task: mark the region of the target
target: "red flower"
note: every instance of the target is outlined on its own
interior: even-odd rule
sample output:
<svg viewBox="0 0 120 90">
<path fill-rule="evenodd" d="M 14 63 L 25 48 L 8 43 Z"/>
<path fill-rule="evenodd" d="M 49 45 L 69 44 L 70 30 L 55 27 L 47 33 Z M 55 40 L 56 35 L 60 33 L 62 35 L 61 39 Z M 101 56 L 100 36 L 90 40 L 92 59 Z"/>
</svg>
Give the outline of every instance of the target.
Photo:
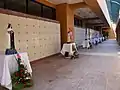
<svg viewBox="0 0 120 90">
<path fill-rule="evenodd" d="M 23 77 L 23 74 L 21 72 L 20 77 Z"/>
<path fill-rule="evenodd" d="M 21 58 L 22 57 L 18 54 L 17 53 L 17 58 Z"/>
<path fill-rule="evenodd" d="M 23 69 L 21 69 L 20 71 L 22 74 L 23 70 Z"/>
<path fill-rule="evenodd" d="M 22 80 L 21 78 L 21 82 L 24 82 L 23 78 Z"/>
<path fill-rule="evenodd" d="M 19 76 L 19 73 L 17 72 L 14 74 L 17 76 Z"/>
</svg>

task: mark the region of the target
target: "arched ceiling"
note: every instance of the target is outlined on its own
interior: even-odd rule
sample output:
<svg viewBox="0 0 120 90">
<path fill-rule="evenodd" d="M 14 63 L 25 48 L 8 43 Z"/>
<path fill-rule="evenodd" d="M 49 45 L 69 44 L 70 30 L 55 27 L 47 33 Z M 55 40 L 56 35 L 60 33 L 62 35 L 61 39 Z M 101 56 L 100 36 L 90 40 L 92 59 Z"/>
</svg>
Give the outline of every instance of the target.
<svg viewBox="0 0 120 90">
<path fill-rule="evenodd" d="M 95 23 L 103 23 L 103 21 L 99 19 L 97 15 L 93 12 L 92 11 L 90 8 L 80 8 L 75 11 L 75 15 L 79 16 L 81 18 L 88 23 L 92 23 L 90 24 Z"/>
<path fill-rule="evenodd" d="M 46 0 L 56 5 L 63 3 L 73 4 L 78 3 L 84 2 L 88 5 L 89 5 L 90 8 L 79 8 L 75 11 L 75 15 L 76 15 L 82 18 L 94 18 L 99 17 L 99 19 L 93 20 L 92 19 L 88 21 L 90 22 L 99 23 L 103 23 L 104 22 L 108 27 L 108 23 L 99 5 L 97 2 L 97 0 Z"/>
<path fill-rule="evenodd" d="M 92 18 L 97 17 L 95 13 L 93 12 L 92 11 L 90 8 L 80 8 L 76 10 L 75 13 L 77 15 L 81 17 L 82 18 Z"/>
<path fill-rule="evenodd" d="M 80 8 L 75 11 L 75 15 L 80 16 L 82 18 L 91 18 L 98 17 L 96 15 L 91 9 L 87 8 Z M 72 4 L 77 3 L 84 2 L 84 0 L 48 0 L 48 1 L 57 5 L 58 4 L 65 3 Z"/>
</svg>

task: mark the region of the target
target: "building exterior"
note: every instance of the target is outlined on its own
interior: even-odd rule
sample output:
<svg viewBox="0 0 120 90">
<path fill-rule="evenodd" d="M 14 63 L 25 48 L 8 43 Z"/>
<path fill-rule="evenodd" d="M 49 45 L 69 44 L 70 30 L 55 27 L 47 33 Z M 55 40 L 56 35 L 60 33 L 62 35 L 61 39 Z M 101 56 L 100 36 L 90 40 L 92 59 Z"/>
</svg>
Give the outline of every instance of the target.
<svg viewBox="0 0 120 90">
<path fill-rule="evenodd" d="M 20 52 L 28 52 L 31 61 L 37 60 L 45 57 L 53 55 L 60 52 L 62 44 L 63 44 L 68 41 L 68 35 L 69 31 L 73 37 L 70 42 L 75 42 L 80 45 L 82 41 L 86 38 L 92 38 L 95 32 L 102 36 L 105 32 L 104 30 L 108 31 L 106 32 L 112 31 L 111 24 L 111 20 L 109 12 L 106 1 L 104 0 L 0 0 L 0 21 L 1 19 L 0 26 L 0 32 L 1 30 L 0 36 L 0 40 L 4 42 L 0 42 L 0 51 L 4 51 L 6 47 L 7 40 L 6 39 L 6 33 L 7 23 L 11 23 L 15 32 L 15 37 L 16 49 Z M 114 35 L 112 32 L 113 35 L 111 38 L 114 38 Z"/>
<path fill-rule="evenodd" d="M 107 0 L 107 1 L 109 5 L 108 4 L 109 10 L 109 14 L 110 12 L 111 19 L 113 23 L 113 25 L 115 29 L 116 34 L 116 38 L 118 42 L 119 46 L 120 44 L 120 38 L 119 34 L 120 30 L 119 31 L 120 27 L 119 28 L 120 24 L 120 1 L 118 0 Z"/>
</svg>

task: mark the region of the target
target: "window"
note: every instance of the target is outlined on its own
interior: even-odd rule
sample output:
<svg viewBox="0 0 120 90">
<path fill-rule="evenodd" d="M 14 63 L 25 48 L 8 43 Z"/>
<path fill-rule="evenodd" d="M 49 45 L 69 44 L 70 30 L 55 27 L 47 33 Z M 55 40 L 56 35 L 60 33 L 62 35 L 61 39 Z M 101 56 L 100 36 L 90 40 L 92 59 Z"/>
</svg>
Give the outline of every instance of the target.
<svg viewBox="0 0 120 90">
<path fill-rule="evenodd" d="M 25 13 L 26 11 L 26 0 L 6 0 L 6 8 L 11 10 Z"/>
<path fill-rule="evenodd" d="M 52 19 L 53 17 L 52 8 L 45 6 L 43 6 L 43 17 L 46 18 Z"/>
<path fill-rule="evenodd" d="M 53 12 L 53 18 L 51 19 L 56 20 L 56 9 L 53 8 L 52 11 L 53 9 L 52 14 Z"/>
<path fill-rule="evenodd" d="M 79 18 L 74 17 L 74 25 L 77 26 L 83 27 L 83 23 L 82 20 L 78 19 Z"/>
<path fill-rule="evenodd" d="M 4 4 L 5 0 L 0 0 L 0 8 L 4 8 Z"/>
<path fill-rule="evenodd" d="M 84 21 L 80 20 L 80 26 L 83 27 L 83 22 Z"/>
<path fill-rule="evenodd" d="M 77 26 L 77 20 L 78 19 L 74 18 L 74 25 Z"/>
<path fill-rule="evenodd" d="M 80 26 L 80 22 L 79 19 L 75 18 L 74 19 L 74 25 L 76 26 Z"/>
<path fill-rule="evenodd" d="M 7 9 L 14 11 L 25 13 L 36 16 L 41 17 L 52 19 L 56 20 L 56 9 L 52 8 L 53 7 L 46 6 L 40 3 L 38 3 L 34 0 L 0 0 L 0 8 L 4 8 Z"/>
<path fill-rule="evenodd" d="M 41 4 L 39 4 L 33 1 L 29 0 L 28 3 L 28 14 L 35 15 L 35 16 L 39 16 L 40 18 L 41 14 Z"/>
</svg>

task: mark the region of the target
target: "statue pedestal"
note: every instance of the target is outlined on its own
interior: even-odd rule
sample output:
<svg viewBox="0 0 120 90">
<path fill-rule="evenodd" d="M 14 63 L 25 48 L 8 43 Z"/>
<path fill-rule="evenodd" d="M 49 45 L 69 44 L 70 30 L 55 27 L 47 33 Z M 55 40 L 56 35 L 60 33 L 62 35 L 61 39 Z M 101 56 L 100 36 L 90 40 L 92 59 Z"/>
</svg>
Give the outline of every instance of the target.
<svg viewBox="0 0 120 90">
<path fill-rule="evenodd" d="M 65 43 L 65 45 L 64 43 L 61 51 L 61 54 L 66 57 L 76 56 L 74 54 L 78 52 L 76 47 L 75 43 Z"/>
<path fill-rule="evenodd" d="M 17 54 L 17 53 L 16 49 L 6 49 L 5 54 L 6 55 L 10 55 Z"/>
</svg>

